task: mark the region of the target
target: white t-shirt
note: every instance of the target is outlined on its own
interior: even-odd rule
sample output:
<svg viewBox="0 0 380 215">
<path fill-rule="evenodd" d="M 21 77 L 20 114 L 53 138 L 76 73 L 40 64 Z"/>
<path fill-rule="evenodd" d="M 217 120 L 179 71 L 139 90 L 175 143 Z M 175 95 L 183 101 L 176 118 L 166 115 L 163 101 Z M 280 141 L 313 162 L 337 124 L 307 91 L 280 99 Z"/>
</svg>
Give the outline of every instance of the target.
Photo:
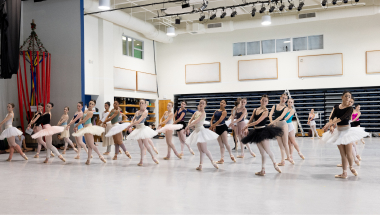
<svg viewBox="0 0 380 215">
<path fill-rule="evenodd" d="M 16 143 L 22 148 L 22 143 L 25 138 L 24 134 L 23 136 L 22 134 L 21 137 L 17 136 L 15 138 Z"/>
<path fill-rule="evenodd" d="M 105 112 L 105 110 L 102 114 L 101 119 L 99 119 L 103 122 L 106 120 L 110 112 Z M 110 121 L 109 123 L 111 123 Z"/>
</svg>

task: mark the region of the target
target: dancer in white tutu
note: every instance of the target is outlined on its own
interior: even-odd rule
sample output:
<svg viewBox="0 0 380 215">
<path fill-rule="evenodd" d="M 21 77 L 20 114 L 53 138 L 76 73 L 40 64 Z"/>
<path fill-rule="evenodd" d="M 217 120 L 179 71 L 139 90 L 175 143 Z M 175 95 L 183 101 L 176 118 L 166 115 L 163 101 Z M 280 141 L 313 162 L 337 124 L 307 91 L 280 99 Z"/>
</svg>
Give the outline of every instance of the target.
<svg viewBox="0 0 380 215">
<path fill-rule="evenodd" d="M 241 154 L 236 157 L 239 158 L 244 158 L 244 147 L 242 141 L 241 143 L 241 139 L 244 137 L 243 128 L 246 126 L 247 122 L 246 120 L 245 122 L 245 118 L 247 114 L 246 103 L 247 105 L 247 100 L 248 99 L 244 98 L 240 100 L 240 107 L 237 107 L 235 116 L 233 118 L 234 120 L 230 123 L 229 127 L 233 127 L 233 126 L 236 122 L 236 127 L 235 129 L 237 137 L 238 142 L 240 142 L 241 152 Z M 246 145 L 250 153 L 253 157 L 257 157 L 256 156 L 252 150 L 249 145 Z"/>
<path fill-rule="evenodd" d="M 182 159 L 182 157 L 177 151 L 172 141 L 173 131 L 183 128 L 183 124 L 173 124 L 173 121 L 174 115 L 172 111 L 174 103 L 171 100 L 167 105 L 167 110 L 164 114 L 160 120 L 160 124 L 159 124 L 157 132 L 159 133 L 164 132 L 165 134 L 166 142 L 168 146 L 167 154 L 168 155 L 162 159 L 167 160 L 169 160 L 171 155 L 171 150 L 173 150 L 174 154 L 180 159 Z M 166 125 L 163 127 L 161 126 Z"/>
<path fill-rule="evenodd" d="M 289 111 L 285 116 L 285 120 L 288 126 L 288 130 L 289 134 L 288 138 L 289 152 L 291 158 L 293 159 L 292 155 L 293 151 L 293 147 L 296 149 L 300 157 L 304 160 L 305 158 L 301 152 L 297 142 L 296 143 L 295 136 L 295 131 L 296 131 L 292 122 L 292 119 L 294 115 L 295 111 L 293 107 L 294 105 L 294 101 L 291 97 L 287 102 L 288 106 L 288 111 Z"/>
<path fill-rule="evenodd" d="M 262 169 L 260 172 L 256 172 L 255 175 L 264 176 L 265 174 L 265 160 L 266 162 L 265 152 L 268 154 L 272 161 L 275 169 L 280 173 L 282 173 L 276 162 L 275 157 L 273 153 L 270 148 L 269 140 L 274 139 L 278 136 L 282 136 L 283 132 L 281 128 L 274 126 L 266 126 L 268 115 L 268 109 L 265 107 L 268 103 L 269 99 L 267 95 L 262 95 L 260 102 L 261 106 L 253 111 L 249 124 L 244 127 L 244 132 L 248 135 L 242 139 L 243 144 L 251 143 L 255 143 L 259 149 L 262 159 Z M 254 125 L 254 129 L 248 133 L 248 127 L 250 127 Z"/>
<path fill-rule="evenodd" d="M 102 123 L 104 127 L 108 126 L 106 124 L 110 121 L 112 125 L 111 129 L 109 130 L 105 136 L 106 138 L 111 137 L 112 137 L 115 144 L 115 154 L 113 160 L 117 160 L 117 155 L 119 152 L 119 148 L 120 146 L 128 158 L 129 157 L 131 160 L 131 154 L 127 151 L 122 138 L 122 131 L 126 129 L 130 124 L 131 123 L 124 123 L 120 124 L 118 123 L 119 119 L 119 115 L 121 114 L 119 110 L 119 102 L 115 100 L 113 104 L 114 108 L 109 114 L 106 120 Z"/>
<path fill-rule="evenodd" d="M 83 116 L 80 120 L 75 126 L 73 136 L 77 137 L 81 137 L 84 136 L 85 138 L 86 143 L 88 147 L 88 157 L 86 163 L 88 165 L 90 164 L 90 160 L 92 156 L 92 150 L 94 150 L 98 155 L 101 161 L 105 162 L 106 164 L 106 161 L 97 148 L 94 143 L 94 137 L 93 135 L 101 136 L 102 134 L 105 130 L 104 128 L 96 125 L 92 126 L 91 119 L 93 115 L 93 108 L 95 107 L 95 103 L 92 99 L 89 103 L 88 108 L 83 115 Z M 84 125 L 82 129 L 78 130 L 79 125 L 83 124 Z"/>
<path fill-rule="evenodd" d="M 186 140 L 186 143 L 191 145 L 193 144 L 197 144 L 199 152 L 200 152 L 200 162 L 199 167 L 196 168 L 196 170 L 202 170 L 202 167 L 204 154 L 206 154 L 210 160 L 213 166 L 218 169 L 218 166 L 215 161 L 214 161 L 210 152 L 207 148 L 207 141 L 213 140 L 218 138 L 219 136 L 214 132 L 207 129 L 205 129 L 203 125 L 206 117 L 205 108 L 207 104 L 207 103 L 206 99 L 201 99 L 199 103 L 198 110 L 199 111 L 195 112 L 190 120 L 188 125 L 185 130 L 189 130 L 191 127 L 195 127 L 195 129 L 191 134 Z"/>
<path fill-rule="evenodd" d="M 103 133 L 102 140 L 102 146 L 105 147 L 106 147 L 106 152 L 103 153 L 103 155 L 109 155 L 109 154 L 111 151 L 111 146 L 114 145 L 113 136 L 107 137 L 104 135 L 107 134 L 112 127 L 112 125 L 110 121 L 109 120 L 106 124 L 105 121 L 110 113 L 110 102 L 105 102 L 104 106 L 105 110 L 102 114 L 101 118 L 99 121 L 98 125 L 101 126 L 105 127 L 105 132 Z"/>
<path fill-rule="evenodd" d="M 360 104 L 356 105 L 353 111 L 351 119 L 351 127 L 360 127 L 360 123 L 359 119 L 361 115 L 360 109 L 360 105 L 358 105 Z M 361 139 L 361 141 L 364 145 L 365 143 L 364 139 Z M 352 105 L 354 105 L 354 99 L 352 99 Z M 355 143 L 358 144 L 358 142 Z"/>
<path fill-rule="evenodd" d="M 186 145 L 188 148 L 191 154 L 193 155 L 195 154 L 193 150 L 191 149 L 190 145 L 186 143 L 186 135 L 185 130 L 186 126 L 187 126 L 185 121 L 184 121 L 187 111 L 186 107 L 187 103 L 186 101 L 182 101 L 181 103 L 181 107 L 174 113 L 175 121 L 173 122 L 174 126 L 176 124 L 180 124 L 184 126 L 178 131 L 177 132 L 181 145 L 181 151 L 180 156 L 182 156 L 184 155 L 183 150 L 184 152 L 184 146 Z M 190 113 L 190 110 L 189 111 Z"/>
<path fill-rule="evenodd" d="M 79 130 L 83 128 L 83 125 L 78 123 L 82 117 L 83 115 L 82 108 L 83 110 L 83 102 L 78 102 L 77 105 L 77 110 L 69 124 L 67 125 L 66 130 L 70 131 L 69 130 L 70 127 L 73 123 L 75 128 L 76 125 L 78 130 Z M 88 150 L 85 143 L 83 141 L 83 135 L 81 136 L 75 136 L 73 135 L 75 138 L 77 146 L 77 156 L 73 159 L 80 159 L 80 151 L 82 147 L 86 152 L 87 155 L 88 151 Z"/>
<path fill-rule="evenodd" d="M 315 134 L 319 139 L 321 138 L 318 134 L 317 130 L 316 129 L 316 125 L 315 118 L 314 109 L 311 109 L 310 113 L 309 114 L 308 122 L 307 123 L 310 127 L 312 131 L 312 135 L 311 139 L 314 139 Z"/>
<path fill-rule="evenodd" d="M 153 161 L 157 164 L 159 164 L 159 162 L 154 156 L 149 144 L 148 139 L 150 139 L 157 135 L 157 132 L 153 130 L 147 126 L 144 125 L 145 120 L 148 115 L 148 111 L 146 108 L 146 100 L 142 99 L 140 99 L 139 103 L 140 109 L 136 112 L 134 117 L 131 122 L 131 123 L 127 128 L 128 131 L 132 126 L 136 126 L 136 129 L 134 130 L 128 135 L 127 140 L 137 140 L 140 148 L 140 152 L 141 158 L 139 164 L 138 162 L 138 166 L 143 166 L 143 159 L 145 152 L 145 147 L 150 154 L 151 154 Z"/>
<path fill-rule="evenodd" d="M 335 105 L 329 121 L 325 127 L 330 127 L 330 132 L 324 133 L 322 139 L 324 142 L 333 144 L 338 146 L 340 153 L 342 161 L 343 167 L 343 173 L 339 175 L 335 175 L 336 178 L 341 178 L 345 179 L 348 177 L 347 172 L 347 168 L 349 167 L 351 172 L 356 176 L 358 175 L 357 171 L 352 167 L 354 160 L 352 152 L 352 144 L 357 141 L 366 136 L 370 134 L 364 131 L 364 128 L 356 127 L 350 127 L 349 121 L 350 121 L 353 109 L 350 105 L 350 101 L 352 97 L 351 92 L 345 91 L 342 96 L 342 103 L 338 105 Z M 335 129 L 334 125 L 337 125 L 337 128 Z"/>
<path fill-rule="evenodd" d="M 61 134 L 61 138 L 63 138 L 65 143 L 64 150 L 62 153 L 63 155 L 64 153 L 65 155 L 68 144 L 70 144 L 73 148 L 75 152 L 79 152 L 78 151 L 75 147 L 72 141 L 69 139 L 70 135 L 69 130 L 65 129 L 67 126 L 67 122 L 69 118 L 68 114 L 69 110 L 69 107 L 66 106 L 64 109 L 64 113 L 61 117 L 60 121 L 58 122 L 57 126 L 63 126 L 64 128 L 63 132 Z"/>
<path fill-rule="evenodd" d="M 234 106 L 235 105 L 231 112 L 231 114 L 229 118 L 226 122 L 227 127 L 229 127 L 232 120 L 236 119 L 236 109 L 240 107 L 240 102 L 241 98 L 239 97 L 238 96 L 237 101 L 234 102 Z M 233 131 L 232 135 L 233 133 L 234 144 L 235 144 L 234 148 L 231 149 L 233 150 L 238 150 L 238 141 L 239 143 L 236 132 L 236 127 L 233 123 L 232 125 L 231 128 Z"/>
<path fill-rule="evenodd" d="M 5 123 L 5 128 L 1 134 L 0 136 L 0 140 L 4 140 L 6 137 L 9 146 L 10 148 L 9 158 L 6 160 L 11 162 L 13 155 L 15 149 L 25 160 L 29 160 L 26 156 L 22 151 L 20 147 L 16 142 L 15 137 L 18 136 L 22 135 L 22 132 L 18 129 L 17 128 L 12 126 L 14 115 L 13 108 L 14 110 L 14 104 L 10 102 L 7 106 L 7 109 L 8 113 L 5 118 L 0 124 L 0 129 Z"/>
<path fill-rule="evenodd" d="M 63 157 L 58 151 L 52 144 L 52 135 L 59 133 L 61 133 L 64 129 L 63 127 L 59 126 L 52 126 L 50 125 L 51 117 L 51 109 L 53 108 L 54 104 L 50 102 L 46 105 L 45 109 L 45 113 L 40 117 L 39 123 L 43 125 L 43 129 L 36 133 L 31 136 L 34 139 L 41 137 L 45 137 L 46 147 L 46 158 L 44 162 L 45 163 L 47 163 L 49 159 L 52 150 L 64 163 L 66 161 Z"/>
<path fill-rule="evenodd" d="M 287 94 L 282 94 L 280 98 L 280 103 L 277 105 L 273 106 L 269 115 L 269 118 L 271 122 L 270 125 L 273 125 L 282 128 L 283 132 L 283 136 L 277 137 L 277 141 L 281 151 L 281 162 L 277 165 L 282 166 L 286 165 L 285 164 L 285 154 L 286 156 L 287 160 L 293 164 L 295 164 L 295 163 L 292 158 L 290 158 L 289 148 L 288 143 L 288 136 L 289 134 L 287 122 L 284 120 L 285 116 L 289 111 L 285 104 L 288 98 Z"/>
<path fill-rule="evenodd" d="M 225 108 L 226 106 L 226 102 L 225 100 L 221 100 L 220 105 L 220 109 L 214 112 L 214 113 L 211 120 L 211 125 L 209 129 L 217 133 L 219 136 L 217 139 L 219 143 L 221 154 L 221 159 L 216 163 L 219 164 L 223 164 L 224 162 L 224 158 L 225 148 L 228 150 L 230 157 L 233 162 L 236 162 L 235 158 L 232 153 L 230 145 L 229 146 L 227 138 L 228 128 L 226 124 L 225 125 L 225 120 L 227 116 L 227 112 Z"/>
</svg>

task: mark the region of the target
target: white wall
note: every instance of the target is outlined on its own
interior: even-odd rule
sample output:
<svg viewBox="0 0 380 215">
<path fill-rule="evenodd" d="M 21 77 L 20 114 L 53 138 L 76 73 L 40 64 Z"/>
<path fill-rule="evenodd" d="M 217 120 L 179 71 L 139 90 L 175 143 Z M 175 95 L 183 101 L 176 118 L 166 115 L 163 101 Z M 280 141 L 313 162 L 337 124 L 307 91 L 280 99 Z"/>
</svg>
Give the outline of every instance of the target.
<svg viewBox="0 0 380 215">
<path fill-rule="evenodd" d="M 165 44 L 161 43 L 157 45 L 157 69 L 160 97 L 166 96 L 172 99 L 174 94 L 188 94 L 222 92 L 233 92 L 292 89 L 308 89 L 342 87 L 379 86 L 380 75 L 365 75 L 365 50 L 380 50 L 380 15 L 303 23 L 278 26 L 270 26 L 261 28 L 240 30 L 231 32 L 197 35 L 186 35 L 177 36 L 172 44 Z M 232 56 L 233 43 L 265 40 L 314 35 L 324 34 L 324 50 L 317 50 L 270 54 L 255 55 L 236 57 Z M 302 79 L 298 78 L 298 56 L 307 55 L 327 54 L 330 53 L 343 53 L 344 60 L 344 76 L 306 78 Z M 278 80 L 238 81 L 238 60 L 261 59 L 264 58 L 278 58 Z M 221 62 L 221 82 L 206 84 L 185 84 L 185 64 L 211 63 L 211 62 Z"/>
</svg>

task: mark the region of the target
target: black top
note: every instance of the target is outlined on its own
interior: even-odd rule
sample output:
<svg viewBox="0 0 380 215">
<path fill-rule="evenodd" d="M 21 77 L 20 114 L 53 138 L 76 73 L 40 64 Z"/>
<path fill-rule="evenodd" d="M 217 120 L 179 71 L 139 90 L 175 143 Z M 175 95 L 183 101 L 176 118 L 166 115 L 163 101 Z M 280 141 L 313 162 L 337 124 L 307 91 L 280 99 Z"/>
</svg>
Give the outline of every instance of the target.
<svg viewBox="0 0 380 215">
<path fill-rule="evenodd" d="M 214 123 L 215 123 L 220 120 L 220 118 L 222 115 L 223 111 L 215 111 L 214 116 Z M 217 125 L 221 125 L 225 124 L 225 120 L 226 116 L 220 123 L 220 124 Z"/>
<path fill-rule="evenodd" d="M 267 123 L 268 117 L 265 117 L 267 118 L 263 119 L 260 123 L 255 126 L 259 126 L 257 127 L 261 126 L 265 126 Z M 265 111 L 261 112 L 260 114 L 256 115 L 256 113 L 257 109 L 255 112 L 254 119 L 255 121 L 259 120 L 262 115 Z"/>
<path fill-rule="evenodd" d="M 38 126 L 42 123 L 40 122 L 41 118 L 41 113 L 38 112 L 36 115 L 36 117 L 39 116 L 39 118 L 35 121 L 34 125 L 37 126 Z"/>
<path fill-rule="evenodd" d="M 241 116 L 243 112 L 237 112 L 236 110 L 236 114 L 235 119 L 239 119 Z M 243 119 L 238 122 L 240 122 L 244 121 L 244 117 Z"/>
<path fill-rule="evenodd" d="M 277 110 L 277 105 L 275 105 L 274 114 L 274 119 L 272 120 L 274 120 L 281 116 L 286 107 L 286 105 L 282 110 L 278 111 Z M 280 121 L 284 120 L 285 119 L 281 119 Z"/>
<path fill-rule="evenodd" d="M 49 113 L 42 115 L 40 118 L 40 119 L 39 123 L 43 125 L 50 124 L 50 113 Z"/>
<path fill-rule="evenodd" d="M 341 109 L 340 110 L 339 105 L 335 105 L 334 108 L 334 110 L 332 114 L 330 119 L 333 120 L 335 119 L 333 118 L 338 118 L 342 121 L 338 123 L 336 124 L 338 125 L 349 125 L 349 121 L 353 112 L 353 107 L 347 107 L 343 109 Z"/>
</svg>

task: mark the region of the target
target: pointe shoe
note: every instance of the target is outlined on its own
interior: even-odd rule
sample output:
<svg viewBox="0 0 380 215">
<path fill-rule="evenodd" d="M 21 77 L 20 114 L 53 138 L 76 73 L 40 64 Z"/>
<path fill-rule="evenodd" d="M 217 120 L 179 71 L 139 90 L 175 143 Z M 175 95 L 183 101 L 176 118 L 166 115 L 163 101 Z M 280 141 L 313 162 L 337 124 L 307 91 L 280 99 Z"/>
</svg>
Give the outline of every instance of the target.
<svg viewBox="0 0 380 215">
<path fill-rule="evenodd" d="M 347 179 L 348 176 L 346 170 L 345 171 L 344 169 L 343 174 L 335 175 L 335 178 L 338 178 Z"/>
<path fill-rule="evenodd" d="M 166 157 L 162 158 L 165 160 L 169 160 L 171 158 Z"/>
<path fill-rule="evenodd" d="M 224 159 L 222 159 L 218 161 L 217 160 L 216 164 L 224 164 Z"/>
<path fill-rule="evenodd" d="M 101 161 L 104 161 L 102 162 L 107 163 L 105 159 L 103 158 L 105 157 L 99 157 Z"/>
<path fill-rule="evenodd" d="M 365 143 L 364 139 L 361 139 L 361 141 L 364 145 Z"/>
<path fill-rule="evenodd" d="M 117 160 L 117 155 L 115 155 L 112 160 Z"/>
<path fill-rule="evenodd" d="M 195 155 L 194 151 L 191 149 L 190 150 L 191 154 L 194 155 Z"/>
<path fill-rule="evenodd" d="M 359 160 L 355 160 L 355 163 L 358 165 L 356 166 L 360 166 L 360 161 Z"/>
<path fill-rule="evenodd" d="M 12 160 L 9 158 L 7 159 L 5 160 L 9 162 Z"/>
<path fill-rule="evenodd" d="M 231 160 L 234 162 L 236 162 L 236 160 L 234 156 L 231 156 Z"/>
<path fill-rule="evenodd" d="M 51 151 L 51 157 L 55 157 L 55 156 Z"/>
<path fill-rule="evenodd" d="M 263 171 L 257 172 L 254 174 L 260 176 L 265 176 L 265 170 L 261 170 Z"/>
<path fill-rule="evenodd" d="M 183 156 L 184 156 L 184 153 L 182 152 L 178 155 Z"/>
<path fill-rule="evenodd" d="M 294 160 L 290 158 L 290 159 L 287 160 L 294 165 L 295 164 Z"/>
<path fill-rule="evenodd" d="M 304 160 L 305 160 L 305 156 L 304 158 L 303 154 L 299 153 L 299 156 Z"/>
<path fill-rule="evenodd" d="M 80 156 L 78 155 L 73 159 L 80 159 Z"/>
<path fill-rule="evenodd" d="M 63 162 L 67 162 L 66 161 L 62 155 L 60 155 L 59 157 Z"/>
<path fill-rule="evenodd" d="M 352 167 L 350 167 L 351 172 L 356 176 L 358 176 L 358 174 L 356 170 Z"/>
<path fill-rule="evenodd" d="M 158 153 L 158 151 L 154 146 L 153 149 L 154 150 L 157 155 Z"/>
<path fill-rule="evenodd" d="M 75 148 L 72 149 L 77 153 L 79 151 Z"/>
<path fill-rule="evenodd" d="M 159 161 L 155 158 L 153 156 L 153 159 L 152 157 L 153 161 L 157 164 L 159 164 Z"/>
<path fill-rule="evenodd" d="M 357 157 L 360 162 L 362 160 L 360 156 L 360 155 L 355 156 Z"/>
<path fill-rule="evenodd" d="M 143 163 L 141 162 L 136 165 L 140 166 L 143 166 Z"/>
<path fill-rule="evenodd" d="M 200 164 L 196 169 L 196 170 L 201 171 L 202 169 L 202 164 Z"/>
<path fill-rule="evenodd" d="M 343 165 L 342 164 L 338 164 L 337 167 L 343 167 Z"/>
<path fill-rule="evenodd" d="M 129 152 L 127 150 L 125 153 L 127 157 L 131 159 L 132 158 Z"/>
<path fill-rule="evenodd" d="M 310 138 L 313 139 L 314 139 L 314 137 Z"/>
<path fill-rule="evenodd" d="M 281 169 L 277 166 L 279 165 L 274 164 L 274 166 L 275 170 L 279 172 L 280 173 L 282 173 Z"/>
<path fill-rule="evenodd" d="M 66 153 L 65 149 L 62 153 L 62 154 L 66 154 Z"/>
<path fill-rule="evenodd" d="M 90 165 L 90 160 L 87 160 L 85 164 L 88 165 Z"/>
<path fill-rule="evenodd" d="M 285 162 L 281 162 L 276 165 L 280 166 L 285 166 Z"/>
<path fill-rule="evenodd" d="M 27 156 L 24 154 L 21 156 L 26 160 L 28 160 Z"/>
<path fill-rule="evenodd" d="M 39 154 L 37 154 L 33 157 L 35 158 L 39 158 Z"/>
<path fill-rule="evenodd" d="M 238 155 L 237 158 L 244 158 L 244 155 Z"/>
<path fill-rule="evenodd" d="M 250 153 L 253 157 L 257 157 L 256 156 L 253 152 Z"/>
<path fill-rule="evenodd" d="M 175 155 L 180 159 L 182 159 L 182 155 L 181 157 L 178 153 L 178 155 Z"/>
<path fill-rule="evenodd" d="M 122 154 L 122 152 L 119 148 L 119 154 Z"/>
<path fill-rule="evenodd" d="M 104 152 L 103 155 L 109 155 L 111 153 L 107 152 Z"/>
<path fill-rule="evenodd" d="M 46 160 L 42 163 L 47 163 L 48 161 L 48 159 L 44 159 Z"/>
<path fill-rule="evenodd" d="M 217 169 L 219 169 L 218 164 L 217 166 L 216 162 L 212 161 L 212 165 Z"/>
</svg>

